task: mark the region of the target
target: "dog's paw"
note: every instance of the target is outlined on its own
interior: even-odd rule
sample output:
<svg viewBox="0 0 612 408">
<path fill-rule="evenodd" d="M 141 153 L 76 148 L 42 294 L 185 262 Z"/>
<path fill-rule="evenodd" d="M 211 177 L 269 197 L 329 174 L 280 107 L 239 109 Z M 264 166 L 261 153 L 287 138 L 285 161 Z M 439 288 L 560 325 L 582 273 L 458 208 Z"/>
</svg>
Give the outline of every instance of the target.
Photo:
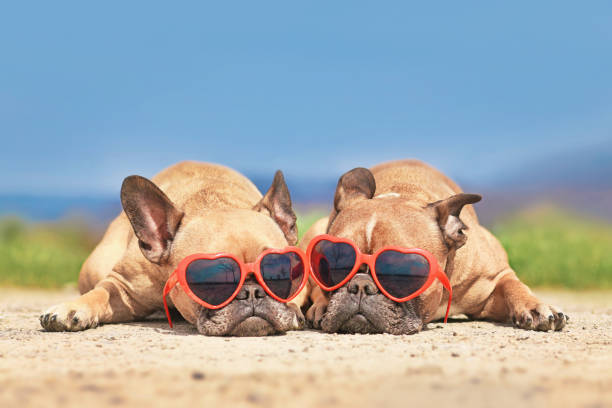
<svg viewBox="0 0 612 408">
<path fill-rule="evenodd" d="M 300 330 L 304 328 L 305 323 L 305 319 L 303 314 L 301 310 L 296 304 L 292 303 L 288 303 L 287 305 L 295 314 L 295 318 L 293 326 L 293 330 Z"/>
<path fill-rule="evenodd" d="M 67 302 L 52 307 L 39 316 L 41 327 L 47 331 L 80 331 L 98 326 L 98 319 L 86 304 L 75 302 Z"/>
<path fill-rule="evenodd" d="M 327 309 L 329 301 L 324 297 L 319 297 L 310 307 L 306 313 L 306 319 L 310 327 L 317 329 L 321 329 L 321 321 Z"/>
<path fill-rule="evenodd" d="M 552 330 L 557 331 L 562 329 L 567 323 L 569 317 L 557 308 L 539 302 L 535 307 L 530 308 L 525 306 L 521 307 L 516 307 L 511 316 L 512 321 L 515 326 L 516 327 L 528 330 L 547 331 Z"/>
</svg>

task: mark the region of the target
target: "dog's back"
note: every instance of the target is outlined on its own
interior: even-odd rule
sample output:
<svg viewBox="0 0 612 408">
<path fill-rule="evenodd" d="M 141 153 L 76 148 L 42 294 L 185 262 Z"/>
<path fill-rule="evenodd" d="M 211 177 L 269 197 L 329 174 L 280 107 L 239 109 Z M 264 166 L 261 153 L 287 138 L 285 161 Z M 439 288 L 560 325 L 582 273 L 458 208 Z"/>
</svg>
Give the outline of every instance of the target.
<svg viewBox="0 0 612 408">
<path fill-rule="evenodd" d="M 216 164 L 191 161 L 184 161 L 171 166 L 162 171 L 151 179 L 178 207 L 185 207 L 195 200 L 199 201 L 201 206 L 214 207 L 251 208 L 261 199 L 262 195 L 253 183 L 244 176 L 236 171 L 224 166 Z"/>
<path fill-rule="evenodd" d="M 389 194 L 398 194 L 411 201 L 415 201 L 425 205 L 439 200 L 443 200 L 453 195 L 462 193 L 461 188 L 449 178 L 434 168 L 418 160 L 409 159 L 388 162 L 372 167 L 371 171 L 375 178 L 376 184 L 376 195 L 381 196 Z M 468 206 L 462 213 L 462 219 L 469 225 L 478 223 L 476 214 L 472 206 Z"/>
</svg>

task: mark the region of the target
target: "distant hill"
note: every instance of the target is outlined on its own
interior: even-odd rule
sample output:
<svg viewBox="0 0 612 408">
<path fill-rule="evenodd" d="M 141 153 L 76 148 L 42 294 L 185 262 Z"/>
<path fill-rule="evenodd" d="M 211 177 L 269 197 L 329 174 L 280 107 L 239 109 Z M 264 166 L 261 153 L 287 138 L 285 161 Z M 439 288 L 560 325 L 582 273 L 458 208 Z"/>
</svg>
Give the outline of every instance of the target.
<svg viewBox="0 0 612 408">
<path fill-rule="evenodd" d="M 496 175 L 492 181 L 480 184 L 460 183 L 465 190 L 482 194 L 484 198 L 476 207 L 481 219 L 486 223 L 490 223 L 502 214 L 514 211 L 539 203 L 549 203 L 612 220 L 612 141 L 600 146 L 562 154 L 553 155 L 526 165 L 511 173 Z M 90 220 L 96 224 L 104 224 L 120 213 L 119 192 L 115 193 L 103 196 L 57 196 L 10 194 L 0 194 L 0 215 L 14 214 L 33 221 L 54 220 L 69 217 L 77 217 Z M 330 208 L 337 181 L 335 176 L 328 179 L 317 179 L 286 177 L 293 201 L 297 208 L 305 209 L 316 207 Z M 272 180 L 270 176 L 251 175 L 250 177 L 262 193 L 268 189 Z"/>
<path fill-rule="evenodd" d="M 495 180 L 488 186 L 497 189 L 518 190 L 566 190 L 570 189 L 587 190 L 605 190 L 612 189 L 612 134 L 609 141 L 598 145 L 550 155 L 543 152 L 542 158 L 522 166 L 512 173 L 495 175 Z"/>
<path fill-rule="evenodd" d="M 88 220 L 95 224 L 105 223 L 118 215 L 121 209 L 118 196 L 60 196 L 13 194 L 0 194 L 0 216 L 18 216 L 33 221 L 50 221 L 70 217 Z"/>
<path fill-rule="evenodd" d="M 477 210 L 483 223 L 490 223 L 500 215 L 536 204 L 547 203 L 585 213 L 598 217 L 612 220 L 612 140 L 597 146 L 587 147 L 573 151 L 551 155 L 523 166 L 513 173 L 496 175 L 494 181 L 480 185 L 463 185 L 464 189 L 482 194 L 484 198 L 482 202 L 477 204 Z"/>
<path fill-rule="evenodd" d="M 78 218 L 89 221 L 96 226 L 105 224 L 118 215 L 121 210 L 119 192 L 115 194 L 91 196 L 61 196 L 26 194 L 0 194 L 0 216 L 18 216 L 33 221 L 49 221 L 67 218 Z M 297 207 L 306 208 L 324 205 L 331 203 L 337 180 L 287 180 L 291 192 L 292 200 Z M 261 192 L 265 193 L 270 186 L 271 179 L 260 177 L 253 177 L 252 179 Z"/>
</svg>

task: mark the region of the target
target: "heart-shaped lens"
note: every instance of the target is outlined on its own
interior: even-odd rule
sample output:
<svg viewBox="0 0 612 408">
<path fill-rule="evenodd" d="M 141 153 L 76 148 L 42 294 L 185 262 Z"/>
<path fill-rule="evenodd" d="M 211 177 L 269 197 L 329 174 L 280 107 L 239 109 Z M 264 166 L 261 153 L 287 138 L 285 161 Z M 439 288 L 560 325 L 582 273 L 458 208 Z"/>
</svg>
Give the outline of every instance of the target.
<svg viewBox="0 0 612 408">
<path fill-rule="evenodd" d="M 312 272 L 320 283 L 328 288 L 334 287 L 343 281 L 350 273 L 355 266 L 356 258 L 356 251 L 352 246 L 346 243 L 338 243 L 327 240 L 322 240 L 314 245 L 310 258 Z"/>
<path fill-rule="evenodd" d="M 305 272 L 305 267 L 301 257 L 295 252 L 286 252 L 288 253 L 276 254 L 272 253 L 264 256 L 260 264 L 260 271 L 263 279 L 269 290 L 278 297 L 284 300 L 291 298 L 299 289 L 302 283 Z"/>
<path fill-rule="evenodd" d="M 427 280 L 429 275 L 430 267 L 428 260 L 423 256 L 419 254 L 409 253 L 404 253 L 391 250 L 387 250 L 378 255 L 375 262 L 375 268 L 376 276 L 381 286 L 392 296 L 398 298 L 404 298 L 416 292 L 424 285 Z"/>
<path fill-rule="evenodd" d="M 240 282 L 241 276 L 240 266 L 236 261 L 230 258 L 223 257 L 215 259 L 198 259 L 193 261 L 187 266 L 185 275 L 188 286 L 195 295 L 207 303 L 214 306 L 220 305 L 232 296 L 236 290 Z"/>
</svg>

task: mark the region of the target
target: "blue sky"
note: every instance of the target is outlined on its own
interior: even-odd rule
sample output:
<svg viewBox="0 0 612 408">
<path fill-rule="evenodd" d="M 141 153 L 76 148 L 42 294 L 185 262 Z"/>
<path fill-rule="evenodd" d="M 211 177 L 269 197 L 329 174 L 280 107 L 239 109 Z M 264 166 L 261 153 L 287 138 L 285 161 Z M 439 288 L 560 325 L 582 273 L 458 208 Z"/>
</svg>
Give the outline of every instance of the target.
<svg viewBox="0 0 612 408">
<path fill-rule="evenodd" d="M 265 176 L 280 167 L 288 178 L 332 178 L 355 166 L 367 166 L 392 158 L 417 157 L 432 163 L 455 178 L 476 184 L 517 170 L 532 162 L 584 149 L 595 149 L 612 138 L 612 2 L 519 1 L 507 2 L 310 2 L 180 3 L 98 2 L 5 2 L 0 9 L 0 192 L 80 194 L 116 193 L 124 176 L 135 173 L 150 176 L 171 163 L 186 159 L 220 162 L 250 174 Z"/>
</svg>

